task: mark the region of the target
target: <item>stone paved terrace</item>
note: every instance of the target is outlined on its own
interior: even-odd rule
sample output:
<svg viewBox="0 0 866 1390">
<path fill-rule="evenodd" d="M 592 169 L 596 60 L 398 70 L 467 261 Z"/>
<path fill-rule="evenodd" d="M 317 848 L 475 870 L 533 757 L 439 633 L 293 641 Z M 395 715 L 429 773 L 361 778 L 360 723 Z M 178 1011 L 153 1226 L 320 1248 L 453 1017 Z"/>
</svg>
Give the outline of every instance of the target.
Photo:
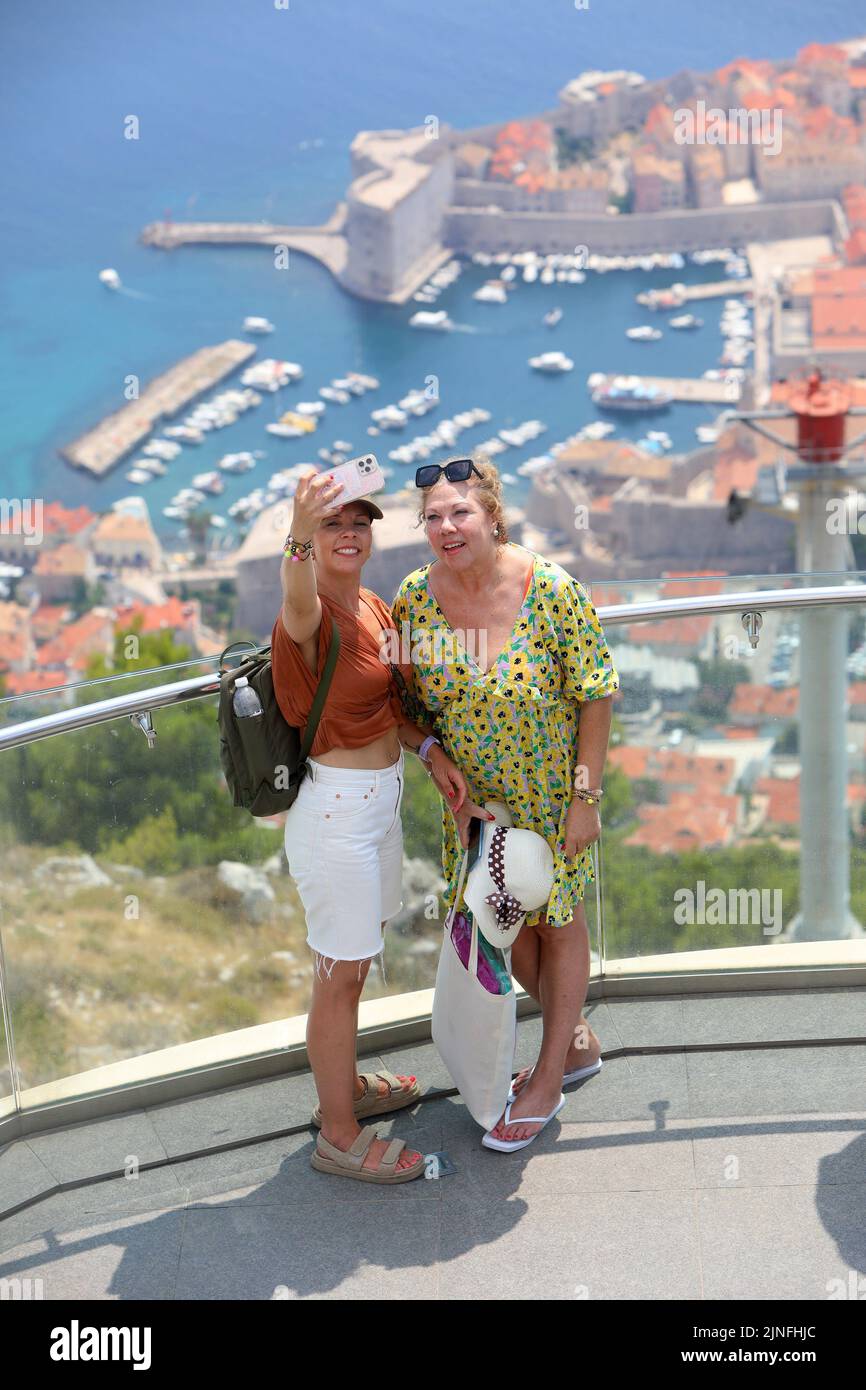
<svg viewBox="0 0 866 1390">
<path fill-rule="evenodd" d="M 456 1174 L 388 1189 L 320 1175 L 311 1169 L 313 1079 L 306 1071 L 19 1139 L 0 1151 L 0 1198 L 9 1214 L 0 1223 L 0 1278 L 42 1278 L 45 1299 L 250 1300 L 289 1299 L 381 1299 L 826 1300 L 829 1280 L 866 1276 L 866 988 L 855 988 L 599 1000 L 586 1006 L 607 1058 L 600 1074 L 570 1089 L 561 1117 L 527 1150 L 508 1156 L 487 1151 L 430 1043 L 411 1044 L 377 1058 L 396 1071 L 417 1073 L 425 1090 L 420 1104 L 379 1124 L 380 1134 L 399 1135 L 426 1153 L 444 1150 L 457 1166 Z M 533 1016 L 519 1024 L 518 1066 L 534 1059 L 541 1023 Z M 117 1169 L 131 1153 L 154 1165 L 135 1180 L 97 1175 Z"/>
</svg>

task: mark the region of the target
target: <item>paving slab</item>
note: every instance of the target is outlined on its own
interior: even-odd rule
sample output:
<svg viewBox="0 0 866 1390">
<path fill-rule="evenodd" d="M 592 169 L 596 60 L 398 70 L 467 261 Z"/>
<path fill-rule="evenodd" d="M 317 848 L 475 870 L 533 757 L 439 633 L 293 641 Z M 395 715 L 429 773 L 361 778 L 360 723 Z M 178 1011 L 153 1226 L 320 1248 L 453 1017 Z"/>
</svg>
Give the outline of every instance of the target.
<svg viewBox="0 0 866 1390">
<path fill-rule="evenodd" d="M 489 1204 L 466 1198 L 443 1203 L 440 1277 L 442 1299 L 500 1300 L 511 1299 L 588 1301 L 632 1299 L 690 1299 L 700 1297 L 700 1263 L 694 1194 L 686 1190 L 630 1193 L 589 1191 L 564 1200 L 561 1194 L 535 1193 Z"/>
<path fill-rule="evenodd" d="M 698 1193 L 697 1204 L 705 1298 L 728 1300 L 827 1300 L 832 1292 L 846 1289 L 852 1269 L 861 1278 L 866 1265 L 866 1183 L 826 1185 L 816 1191 L 813 1185 L 715 1190 L 706 1187 Z"/>
<path fill-rule="evenodd" d="M 327 1195 L 320 1203 L 264 1207 L 240 1197 L 233 1206 L 192 1207 L 188 1210 L 175 1295 L 181 1299 L 265 1300 L 310 1298 L 403 1301 L 438 1297 L 439 1204 L 422 1199 L 401 1201 L 398 1217 L 378 1202 L 336 1203 Z M 405 1186 L 420 1187 L 423 1179 Z"/>
</svg>

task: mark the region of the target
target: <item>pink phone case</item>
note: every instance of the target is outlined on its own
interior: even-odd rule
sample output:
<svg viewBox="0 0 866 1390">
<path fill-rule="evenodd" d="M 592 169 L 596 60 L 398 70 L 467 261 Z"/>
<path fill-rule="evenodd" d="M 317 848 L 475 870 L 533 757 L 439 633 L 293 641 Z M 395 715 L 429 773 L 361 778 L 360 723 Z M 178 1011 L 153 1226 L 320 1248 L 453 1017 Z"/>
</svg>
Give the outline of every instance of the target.
<svg viewBox="0 0 866 1390">
<path fill-rule="evenodd" d="M 358 457 L 328 470 L 335 481 L 343 482 L 343 490 L 329 510 L 335 510 L 358 498 L 377 492 L 385 487 L 385 478 L 374 454 L 369 453 Z"/>
</svg>

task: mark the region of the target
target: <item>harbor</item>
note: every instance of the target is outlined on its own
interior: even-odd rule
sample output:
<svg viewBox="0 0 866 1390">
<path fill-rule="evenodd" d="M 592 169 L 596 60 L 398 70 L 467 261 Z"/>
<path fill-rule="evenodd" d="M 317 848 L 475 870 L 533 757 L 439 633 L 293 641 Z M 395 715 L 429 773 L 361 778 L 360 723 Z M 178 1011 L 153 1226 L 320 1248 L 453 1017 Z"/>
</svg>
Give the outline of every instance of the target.
<svg viewBox="0 0 866 1390">
<path fill-rule="evenodd" d="M 592 373 L 586 383 L 593 392 L 610 387 L 616 383 L 626 382 L 637 391 L 645 393 L 648 398 L 654 394 L 671 402 L 690 404 L 708 404 L 732 407 L 740 400 L 741 382 L 733 376 L 718 381 L 705 378 L 661 377 L 632 374 L 626 377 L 618 374 Z"/>
<path fill-rule="evenodd" d="M 221 343 L 205 347 L 182 359 L 148 384 L 137 398 L 103 419 L 99 424 L 59 451 L 68 462 L 98 477 L 105 475 L 125 456 L 146 439 L 165 417 L 172 417 L 198 396 L 243 365 L 256 351 L 254 345 L 233 338 Z"/>
</svg>

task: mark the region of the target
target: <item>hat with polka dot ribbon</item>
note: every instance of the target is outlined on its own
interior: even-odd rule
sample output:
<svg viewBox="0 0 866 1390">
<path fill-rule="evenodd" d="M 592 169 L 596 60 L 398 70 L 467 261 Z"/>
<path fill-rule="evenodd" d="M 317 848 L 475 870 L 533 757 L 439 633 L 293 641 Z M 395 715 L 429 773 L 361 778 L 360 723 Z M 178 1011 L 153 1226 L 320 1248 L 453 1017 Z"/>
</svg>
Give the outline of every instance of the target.
<svg viewBox="0 0 866 1390">
<path fill-rule="evenodd" d="M 480 853 L 467 878 L 464 896 L 481 933 L 490 944 L 505 950 L 511 946 L 523 925 L 526 913 L 547 904 L 552 890 L 554 867 L 553 853 L 545 839 L 533 831 L 513 827 L 505 806 L 506 818 L 500 814 L 500 803 L 489 802 L 485 807 L 496 816 L 496 820 L 482 822 Z"/>
</svg>

